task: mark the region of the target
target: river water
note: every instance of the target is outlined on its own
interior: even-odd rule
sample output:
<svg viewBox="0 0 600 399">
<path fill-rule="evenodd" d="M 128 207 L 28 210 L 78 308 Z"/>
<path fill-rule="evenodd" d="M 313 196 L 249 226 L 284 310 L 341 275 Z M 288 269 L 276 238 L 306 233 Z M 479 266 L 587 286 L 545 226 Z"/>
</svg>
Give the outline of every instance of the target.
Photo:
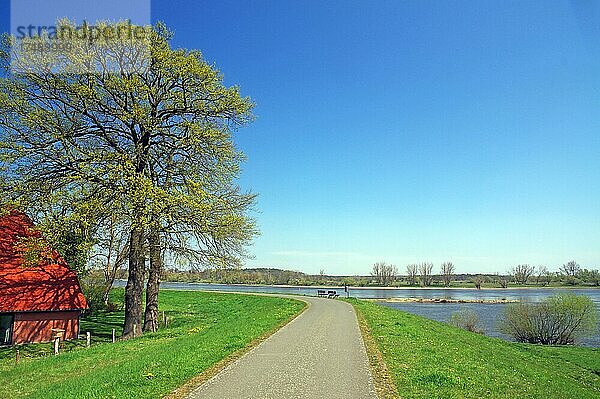
<svg viewBox="0 0 600 399">
<path fill-rule="evenodd" d="M 600 312 L 600 289 L 579 288 L 571 289 L 552 288 L 494 289 L 488 289 L 478 290 L 474 289 L 410 288 L 363 288 L 349 287 L 348 296 L 366 299 L 381 299 L 380 304 L 446 323 L 450 318 L 452 313 L 464 308 L 473 310 L 479 315 L 480 325 L 486 335 L 500 338 L 509 339 L 497 330 L 496 323 L 507 304 L 457 303 L 403 303 L 383 302 L 387 298 L 432 298 L 466 300 L 517 300 L 525 302 L 536 302 L 560 292 L 587 295 L 593 300 Z M 340 296 L 345 296 L 344 287 L 300 287 L 278 286 L 239 285 L 165 282 L 160 285 L 163 289 L 186 290 L 206 290 L 230 292 L 275 293 L 303 295 L 316 295 L 318 289 L 336 290 Z M 594 337 L 585 340 L 581 343 L 587 346 L 600 347 L 600 330 Z M 125 281 L 118 281 L 115 285 L 124 287 Z"/>
</svg>

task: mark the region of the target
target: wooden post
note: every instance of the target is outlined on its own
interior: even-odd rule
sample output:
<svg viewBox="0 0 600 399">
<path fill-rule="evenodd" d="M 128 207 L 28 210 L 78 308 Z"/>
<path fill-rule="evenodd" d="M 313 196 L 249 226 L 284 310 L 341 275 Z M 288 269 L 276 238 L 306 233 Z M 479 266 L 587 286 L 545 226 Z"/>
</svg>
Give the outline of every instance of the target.
<svg viewBox="0 0 600 399">
<path fill-rule="evenodd" d="M 137 325 L 135 324 L 133 324 L 133 338 L 137 337 L 136 336 L 137 329 Z"/>
<path fill-rule="evenodd" d="M 56 337 L 54 340 L 54 354 L 56 355 L 60 354 L 59 353 L 60 338 Z"/>
<path fill-rule="evenodd" d="M 91 345 L 91 334 L 90 332 L 86 332 L 86 347 L 88 347 L 88 349 Z"/>
<path fill-rule="evenodd" d="M 115 329 L 113 327 L 112 332 L 112 343 L 115 343 L 116 341 Z"/>
<path fill-rule="evenodd" d="M 20 359 L 20 354 L 19 349 L 16 349 L 15 358 L 15 364 L 18 364 Z"/>
<path fill-rule="evenodd" d="M 163 309 L 162 314 L 163 322 L 163 326 L 167 327 L 167 319 L 165 311 Z"/>
</svg>

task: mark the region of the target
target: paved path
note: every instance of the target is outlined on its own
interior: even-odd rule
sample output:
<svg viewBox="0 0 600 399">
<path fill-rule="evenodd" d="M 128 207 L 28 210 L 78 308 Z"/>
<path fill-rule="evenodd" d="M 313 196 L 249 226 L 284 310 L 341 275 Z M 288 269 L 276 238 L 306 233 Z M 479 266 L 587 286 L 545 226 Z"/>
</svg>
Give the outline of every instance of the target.
<svg viewBox="0 0 600 399">
<path fill-rule="evenodd" d="M 244 356 L 227 367 L 213 378 L 191 393 L 188 399 L 270 399 L 313 398 L 376 399 L 365 350 L 354 310 L 350 304 L 341 301 L 319 298 L 292 297 L 309 302 L 310 306 L 298 317 Z"/>
</svg>

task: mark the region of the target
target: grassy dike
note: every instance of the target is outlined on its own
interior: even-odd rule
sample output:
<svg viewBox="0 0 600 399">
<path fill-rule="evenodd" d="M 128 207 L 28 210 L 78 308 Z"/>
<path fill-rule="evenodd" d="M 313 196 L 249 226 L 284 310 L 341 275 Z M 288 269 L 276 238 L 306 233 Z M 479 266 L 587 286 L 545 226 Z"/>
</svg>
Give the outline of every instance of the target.
<svg viewBox="0 0 600 399">
<path fill-rule="evenodd" d="M 305 304 L 296 300 L 262 296 L 184 291 L 164 291 L 160 293 L 161 311 L 165 310 L 171 319 L 169 327 L 133 340 L 112 343 L 99 343 L 88 349 L 75 348 L 58 356 L 49 356 L 22 359 L 18 365 L 14 365 L 14 349 L 2 349 L 0 353 L 0 398 L 75 398 L 79 399 L 100 398 L 161 398 L 183 385 L 190 387 L 201 381 L 197 376 L 208 372 L 246 348 L 277 329 L 304 309 Z M 124 315 L 119 313 L 100 314 L 82 325 L 82 332 L 87 326 L 102 339 L 106 339 L 113 326 L 121 321 Z M 28 345 L 21 350 L 27 355 L 34 356 L 45 350 L 49 350 L 51 344 Z"/>
<path fill-rule="evenodd" d="M 535 345 L 513 343 L 465 331 L 445 324 L 365 301 L 349 299 L 357 311 L 359 319 L 364 321 L 363 332 L 375 379 L 381 397 L 428 398 L 600 398 L 600 350 L 580 347 L 546 347 Z M 395 387 L 384 387 L 386 381 L 392 381 Z"/>
</svg>

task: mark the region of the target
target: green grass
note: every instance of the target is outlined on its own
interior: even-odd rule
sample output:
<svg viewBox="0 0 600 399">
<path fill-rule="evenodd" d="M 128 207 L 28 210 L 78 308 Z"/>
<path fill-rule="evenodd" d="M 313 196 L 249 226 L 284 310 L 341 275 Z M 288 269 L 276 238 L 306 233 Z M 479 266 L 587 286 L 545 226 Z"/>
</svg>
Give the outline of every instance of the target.
<svg viewBox="0 0 600 399">
<path fill-rule="evenodd" d="M 547 347 L 535 345 L 513 343 L 469 332 L 441 323 L 365 301 L 349 300 L 364 317 L 387 365 L 388 369 L 401 397 L 408 398 L 600 398 L 600 350 L 580 347 Z"/>
<path fill-rule="evenodd" d="M 51 344 L 24 345 L 21 350 L 25 357 L 18 365 L 14 365 L 14 349 L 1 349 L 0 354 L 0 398 L 79 398 L 158 398 L 167 394 L 234 352 L 245 347 L 257 338 L 271 331 L 294 316 L 304 307 L 303 303 L 289 299 L 259 296 L 185 291 L 164 291 L 160 293 L 161 311 L 165 310 L 170 318 L 169 327 L 133 340 L 110 343 L 102 343 L 110 340 L 112 328 L 116 326 L 118 332 L 123 313 L 100 314 L 82 323 L 82 331 L 91 330 L 97 342 L 90 349 L 80 348 L 81 344 L 69 344 L 68 351 L 58 356 L 42 356 L 51 352 Z"/>
</svg>

